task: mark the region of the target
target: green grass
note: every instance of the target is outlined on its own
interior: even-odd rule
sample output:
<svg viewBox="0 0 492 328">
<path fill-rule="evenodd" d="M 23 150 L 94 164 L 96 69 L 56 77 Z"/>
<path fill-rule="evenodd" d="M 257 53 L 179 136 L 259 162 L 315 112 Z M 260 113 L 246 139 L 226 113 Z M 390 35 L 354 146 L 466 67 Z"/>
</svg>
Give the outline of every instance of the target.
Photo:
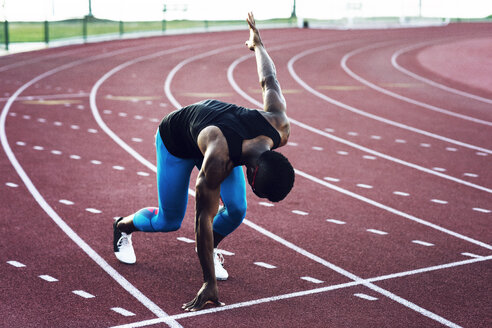
<svg viewBox="0 0 492 328">
<path fill-rule="evenodd" d="M 161 31 L 164 29 L 179 29 L 238 25 L 245 25 L 245 21 L 193 21 L 180 20 L 164 22 L 160 21 L 144 22 L 123 22 L 122 27 L 124 33 L 155 31 Z M 20 42 L 45 42 L 45 22 L 9 22 L 9 39 L 11 43 Z M 48 26 L 48 36 L 50 41 L 75 37 L 82 37 L 84 34 L 84 19 L 74 19 L 63 21 L 49 22 Z M 114 21 L 94 19 L 88 19 L 86 29 L 87 36 L 101 35 L 106 34 L 120 34 L 120 22 Z M 287 18 L 261 22 L 258 24 L 285 23 L 291 22 Z M 4 22 L 0 22 L 0 42 L 4 42 L 5 38 L 4 26 Z"/>
</svg>

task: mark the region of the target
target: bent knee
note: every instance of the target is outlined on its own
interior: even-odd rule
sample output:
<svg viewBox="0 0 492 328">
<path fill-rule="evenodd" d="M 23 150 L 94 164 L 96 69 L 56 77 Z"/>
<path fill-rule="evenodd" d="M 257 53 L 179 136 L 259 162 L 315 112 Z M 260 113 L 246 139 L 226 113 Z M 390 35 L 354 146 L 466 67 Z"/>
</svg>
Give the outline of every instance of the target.
<svg viewBox="0 0 492 328">
<path fill-rule="evenodd" d="M 231 206 L 227 207 L 228 216 L 236 220 L 240 220 L 242 221 L 245 217 L 246 216 L 247 206 L 245 205 L 238 205 L 240 206 L 234 205 L 236 206 Z"/>
<path fill-rule="evenodd" d="M 180 229 L 183 218 L 183 217 L 184 216 L 171 213 L 164 213 L 164 216 L 159 216 L 156 220 L 152 222 L 153 229 L 157 232 L 170 232 L 175 231 Z"/>
</svg>

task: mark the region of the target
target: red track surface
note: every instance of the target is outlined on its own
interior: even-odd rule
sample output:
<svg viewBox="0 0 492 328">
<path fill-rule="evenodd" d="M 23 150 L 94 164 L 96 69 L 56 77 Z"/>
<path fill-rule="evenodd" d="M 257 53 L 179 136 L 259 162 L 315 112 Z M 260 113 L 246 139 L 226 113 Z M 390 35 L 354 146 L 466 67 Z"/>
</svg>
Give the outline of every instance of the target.
<svg viewBox="0 0 492 328">
<path fill-rule="evenodd" d="M 263 30 L 263 38 L 274 59 L 293 123 L 290 144 L 280 150 L 289 157 L 297 171 L 295 189 L 284 202 L 272 206 L 248 194 L 249 207 L 246 222 L 220 246 L 235 255 L 225 255 L 230 280 L 220 283 L 220 299 L 228 305 L 193 313 L 183 313 L 179 306 L 192 298 L 201 284 L 201 273 L 193 245 L 176 238 L 193 239 L 193 198 L 181 230 L 167 234 L 134 234 L 137 264 L 131 267 L 117 262 L 112 252 L 112 219 L 156 203 L 153 137 L 160 118 L 176 107 L 206 98 L 216 98 L 255 108 L 261 99 L 252 55 L 242 46 L 248 31 L 177 36 L 73 46 L 9 56 L 0 59 L 2 109 L 0 127 L 3 151 L 0 156 L 2 218 L 0 275 L 2 289 L 0 307 L 1 327 L 102 327 L 125 325 L 186 327 L 426 327 L 440 326 L 491 327 L 492 194 L 492 89 L 490 81 L 491 24 L 462 24 L 431 28 L 358 31 L 300 30 Z M 259 266 L 260 261 L 275 268 Z"/>
</svg>

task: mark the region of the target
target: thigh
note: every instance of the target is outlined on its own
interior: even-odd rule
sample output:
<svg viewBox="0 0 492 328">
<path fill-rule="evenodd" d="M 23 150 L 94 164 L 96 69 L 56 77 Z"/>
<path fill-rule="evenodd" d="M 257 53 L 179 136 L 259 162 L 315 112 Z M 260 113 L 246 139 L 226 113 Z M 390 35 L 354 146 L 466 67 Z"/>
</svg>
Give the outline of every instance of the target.
<svg viewBox="0 0 492 328">
<path fill-rule="evenodd" d="M 159 218 L 168 221 L 178 221 L 180 225 L 186 210 L 188 198 L 188 191 L 191 172 L 195 165 L 194 160 L 178 158 L 169 153 L 163 143 L 158 132 L 156 139 L 157 165 L 157 177 L 159 208 Z M 173 223 L 167 222 L 168 225 Z"/>
</svg>

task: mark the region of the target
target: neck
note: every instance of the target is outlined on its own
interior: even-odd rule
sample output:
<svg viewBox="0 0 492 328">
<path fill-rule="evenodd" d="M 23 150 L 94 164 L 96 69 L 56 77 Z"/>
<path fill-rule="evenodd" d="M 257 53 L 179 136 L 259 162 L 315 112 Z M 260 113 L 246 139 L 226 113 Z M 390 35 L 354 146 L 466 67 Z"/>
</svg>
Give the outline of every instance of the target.
<svg viewBox="0 0 492 328">
<path fill-rule="evenodd" d="M 250 167 L 255 167 L 258 159 L 262 153 L 271 149 L 271 144 L 270 146 L 271 140 L 269 143 L 270 138 L 254 138 L 256 139 L 246 140 L 243 143 L 243 148 L 242 157 L 243 165 Z"/>
</svg>

